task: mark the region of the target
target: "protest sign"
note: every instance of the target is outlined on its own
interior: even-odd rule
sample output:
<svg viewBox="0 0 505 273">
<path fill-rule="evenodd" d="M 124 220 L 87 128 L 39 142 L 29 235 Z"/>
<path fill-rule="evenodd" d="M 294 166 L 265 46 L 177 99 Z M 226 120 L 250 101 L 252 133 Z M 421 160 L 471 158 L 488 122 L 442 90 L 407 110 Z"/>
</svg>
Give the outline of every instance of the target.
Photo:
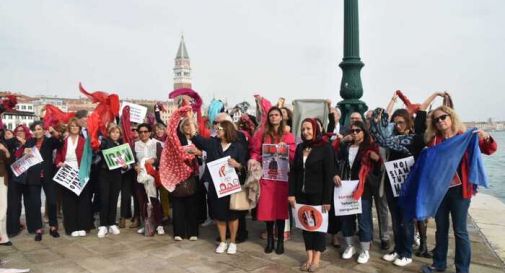
<svg viewBox="0 0 505 273">
<path fill-rule="evenodd" d="M 328 226 L 328 212 L 322 212 L 322 206 L 313 206 L 301 204 L 295 204 L 295 208 L 292 209 L 295 220 L 296 227 L 306 231 L 317 232 L 327 232 Z"/>
<path fill-rule="evenodd" d="M 262 144 L 262 155 L 263 177 L 265 179 L 283 181 L 288 182 L 289 162 L 289 145 L 273 144 Z"/>
<path fill-rule="evenodd" d="M 135 162 L 132 151 L 129 144 L 123 144 L 118 146 L 104 150 L 102 152 L 105 161 L 109 169 L 112 170 L 122 167 L 123 165 L 127 165 L 131 164 Z"/>
<path fill-rule="evenodd" d="M 80 184 L 79 177 L 79 170 L 74 169 L 73 167 L 67 164 L 64 164 L 57 172 L 53 178 L 54 181 L 73 192 L 77 195 L 79 196 L 81 193 L 83 188 L 86 186 L 87 182 L 82 185 Z"/>
<path fill-rule="evenodd" d="M 43 162 L 43 160 L 38 149 L 36 147 L 32 147 L 34 148 L 31 148 L 31 152 L 27 153 L 20 158 L 18 160 L 11 164 L 11 169 L 15 176 L 17 177 L 22 174 L 26 171 L 31 167 L 39 163 Z"/>
<path fill-rule="evenodd" d="M 208 168 L 212 178 L 214 186 L 216 190 L 218 198 L 230 195 L 236 192 L 240 192 L 241 188 L 238 176 L 234 168 L 228 164 L 229 156 L 207 163 Z"/>
<path fill-rule="evenodd" d="M 357 201 L 353 198 L 353 194 L 360 180 L 346 180 L 342 182 L 342 186 L 334 188 L 334 201 L 335 215 L 340 216 L 358 214 L 362 214 L 362 209 L 361 198 Z"/>
<path fill-rule="evenodd" d="M 143 123 L 147 113 L 147 107 L 140 105 L 128 102 L 122 102 L 121 104 L 121 108 L 120 112 L 122 112 L 125 106 L 129 106 L 130 108 L 130 121 L 136 123 Z"/>
<path fill-rule="evenodd" d="M 392 190 L 394 197 L 398 197 L 401 192 L 401 188 L 415 162 L 414 157 L 410 156 L 405 158 L 387 162 L 384 163 L 386 170 L 387 174 L 389 178 Z"/>
</svg>

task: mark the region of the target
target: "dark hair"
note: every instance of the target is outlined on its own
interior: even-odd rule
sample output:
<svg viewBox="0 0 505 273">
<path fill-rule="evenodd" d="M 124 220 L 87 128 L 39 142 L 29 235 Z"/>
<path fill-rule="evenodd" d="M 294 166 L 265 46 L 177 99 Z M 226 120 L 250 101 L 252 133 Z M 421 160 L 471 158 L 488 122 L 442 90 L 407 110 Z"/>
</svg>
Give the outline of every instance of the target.
<svg viewBox="0 0 505 273">
<path fill-rule="evenodd" d="M 405 120 L 406 124 L 406 129 L 410 131 L 412 133 L 413 131 L 414 123 L 411 116 L 407 110 L 405 109 L 398 109 L 392 114 L 391 118 L 391 122 L 394 122 L 394 119 L 397 117 L 401 117 Z M 395 130 L 396 132 L 396 127 Z"/>
<path fill-rule="evenodd" d="M 358 127 L 363 131 L 364 135 L 363 141 L 360 145 L 360 149 L 361 148 L 367 149 L 371 144 L 371 138 L 368 130 L 365 123 L 361 121 L 355 121 L 351 123 L 350 128 L 351 130 L 353 126 Z"/>
<path fill-rule="evenodd" d="M 226 120 L 219 123 L 219 124 L 223 129 L 224 137 L 226 141 L 230 143 L 236 141 L 237 139 L 237 131 L 234 124 L 231 122 Z"/>
<path fill-rule="evenodd" d="M 143 127 L 145 128 L 150 132 L 152 132 L 152 127 L 147 123 L 142 123 L 137 126 L 137 131 L 141 131 L 139 130 Z"/>
<path fill-rule="evenodd" d="M 31 131 L 34 131 L 36 126 L 39 125 L 43 128 L 43 122 L 41 121 L 33 121 L 35 122 L 31 123 L 29 127 Z"/>
<path fill-rule="evenodd" d="M 83 118 L 88 116 L 88 111 L 83 109 L 84 110 L 78 110 L 75 115 L 76 118 L 79 119 Z"/>
<path fill-rule="evenodd" d="M 293 113 L 290 109 L 286 107 L 283 107 L 279 109 L 284 110 L 286 110 L 288 117 L 288 119 L 286 121 L 286 125 L 290 126 L 291 127 L 292 127 L 293 119 Z M 282 114 L 282 112 L 281 110 L 281 114 Z"/>
<path fill-rule="evenodd" d="M 277 131 L 275 131 L 273 126 L 270 122 L 269 116 L 271 112 L 276 111 L 278 111 L 282 118 L 282 113 L 281 109 L 275 106 L 274 106 L 269 109 L 269 110 L 266 117 L 267 121 L 265 122 L 265 126 L 263 135 L 263 139 L 264 141 L 267 135 L 271 137 L 272 141 L 274 141 L 276 136 L 277 137 L 282 137 L 284 133 L 286 125 L 285 120 L 281 119 L 281 122 L 279 127 Z"/>
<path fill-rule="evenodd" d="M 326 132 L 324 125 L 320 118 L 317 117 L 313 119 L 318 123 L 319 126 L 320 124 L 320 130 L 322 134 L 325 134 Z"/>
</svg>

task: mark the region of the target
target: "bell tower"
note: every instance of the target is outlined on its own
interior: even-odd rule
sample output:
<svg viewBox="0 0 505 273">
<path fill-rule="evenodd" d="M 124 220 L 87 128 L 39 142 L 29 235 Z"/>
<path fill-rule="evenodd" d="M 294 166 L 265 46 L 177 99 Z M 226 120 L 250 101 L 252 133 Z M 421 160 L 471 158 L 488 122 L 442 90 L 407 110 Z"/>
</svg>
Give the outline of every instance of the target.
<svg viewBox="0 0 505 273">
<path fill-rule="evenodd" d="M 189 56 L 187 52 L 186 46 L 184 41 L 184 37 L 182 34 L 181 39 L 175 60 L 175 65 L 173 70 L 174 72 L 174 89 L 185 88 L 192 88 L 191 79 L 191 69 Z"/>
</svg>

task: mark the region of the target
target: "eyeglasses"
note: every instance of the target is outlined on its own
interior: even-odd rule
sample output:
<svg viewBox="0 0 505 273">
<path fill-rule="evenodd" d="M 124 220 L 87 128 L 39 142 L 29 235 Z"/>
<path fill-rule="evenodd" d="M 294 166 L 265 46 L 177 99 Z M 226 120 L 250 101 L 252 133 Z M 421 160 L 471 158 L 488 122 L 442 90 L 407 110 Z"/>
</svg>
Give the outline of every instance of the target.
<svg viewBox="0 0 505 273">
<path fill-rule="evenodd" d="M 351 129 L 350 132 L 356 134 L 358 134 L 363 131 L 360 129 Z"/>
<path fill-rule="evenodd" d="M 14 132 L 18 133 L 25 133 L 25 131 L 23 130 L 18 130 Z"/>
<path fill-rule="evenodd" d="M 450 115 L 447 114 L 445 114 L 438 117 L 434 118 L 433 119 L 433 124 L 437 124 L 440 120 L 445 121 L 448 116 Z"/>
<path fill-rule="evenodd" d="M 220 123 L 219 121 L 213 121 L 213 125 L 216 125 Z"/>
<path fill-rule="evenodd" d="M 145 130 L 141 130 L 139 131 L 137 132 L 142 134 L 143 133 L 149 133 L 149 131 Z"/>
<path fill-rule="evenodd" d="M 133 128 L 130 130 L 133 132 L 137 132 L 137 129 Z"/>
<path fill-rule="evenodd" d="M 393 122 L 397 125 L 403 125 L 407 123 L 404 121 L 399 121 L 397 122 Z"/>
<path fill-rule="evenodd" d="M 220 131 L 224 130 L 224 128 L 220 126 L 216 129 Z"/>
</svg>

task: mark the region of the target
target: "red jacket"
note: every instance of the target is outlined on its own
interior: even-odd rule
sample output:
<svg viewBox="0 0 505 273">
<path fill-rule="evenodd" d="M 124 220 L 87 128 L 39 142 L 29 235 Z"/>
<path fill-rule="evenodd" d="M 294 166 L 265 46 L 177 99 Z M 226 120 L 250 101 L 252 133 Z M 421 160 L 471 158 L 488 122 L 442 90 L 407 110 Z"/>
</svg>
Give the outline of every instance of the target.
<svg viewBox="0 0 505 273">
<path fill-rule="evenodd" d="M 465 199 L 471 199 L 474 194 L 475 194 L 475 190 L 468 178 L 469 166 L 468 152 L 465 152 L 464 156 L 460 164 L 462 188 L 463 189 L 462 194 Z M 497 149 L 497 144 L 491 136 L 488 141 L 483 140 L 479 138 L 479 145 L 481 152 L 487 155 L 493 154 Z M 441 143 L 443 140 L 442 136 L 436 135 L 428 144 L 429 148 L 430 147 Z"/>
<path fill-rule="evenodd" d="M 67 144 L 69 140 L 69 138 L 67 137 L 64 141 L 64 143 L 60 149 L 57 152 L 55 159 L 55 164 L 57 165 L 66 161 Z M 85 141 L 84 137 L 80 136 L 79 136 L 77 145 L 76 150 L 76 156 L 78 161 L 78 165 L 80 166 L 81 158 L 82 158 Z"/>
</svg>

